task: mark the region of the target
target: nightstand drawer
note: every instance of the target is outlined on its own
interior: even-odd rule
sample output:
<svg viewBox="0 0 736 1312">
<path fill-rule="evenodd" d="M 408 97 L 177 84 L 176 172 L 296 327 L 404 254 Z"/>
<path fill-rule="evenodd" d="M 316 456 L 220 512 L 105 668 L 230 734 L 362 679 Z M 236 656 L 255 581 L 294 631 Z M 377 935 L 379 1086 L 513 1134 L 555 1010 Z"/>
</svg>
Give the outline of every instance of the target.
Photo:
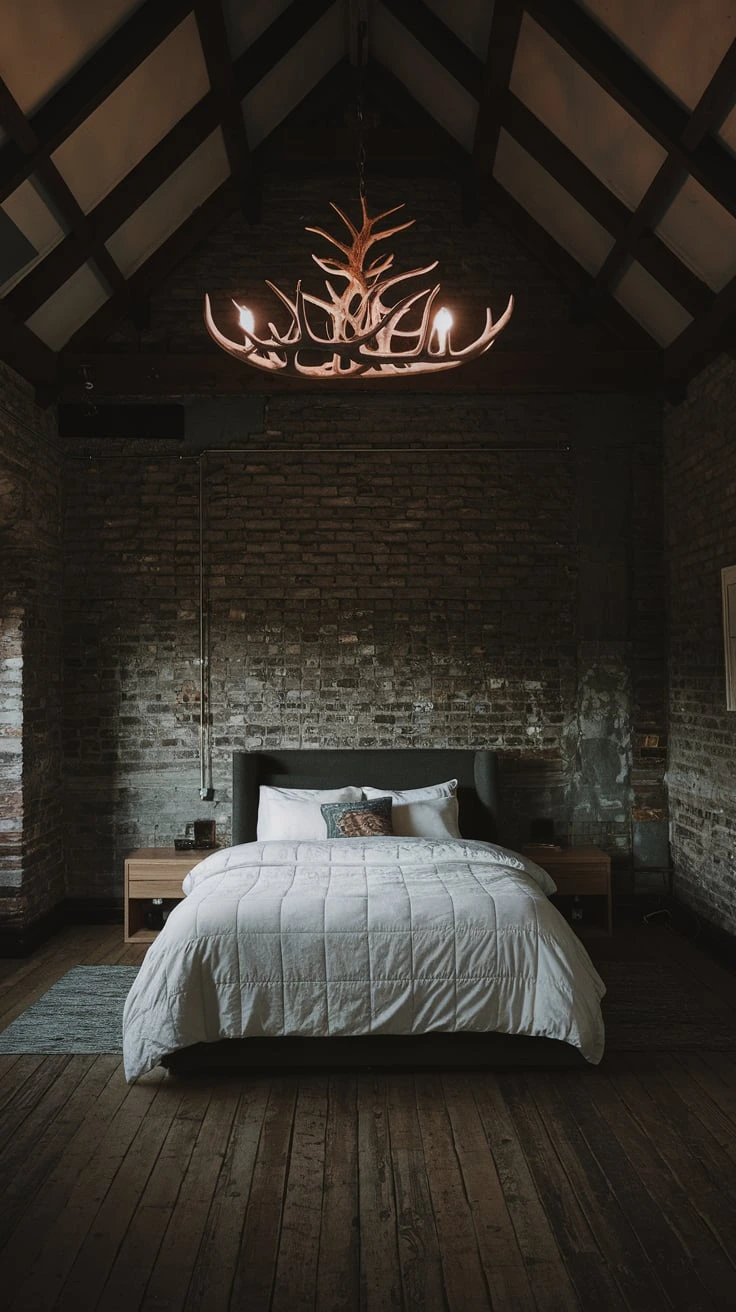
<svg viewBox="0 0 736 1312">
<path fill-rule="evenodd" d="M 130 854 L 125 863 L 125 942 L 151 943 L 159 930 L 151 927 L 151 909 L 145 905 L 151 901 L 164 902 L 181 901 L 184 897 L 182 883 L 187 873 L 207 857 L 212 849 L 179 852 L 172 848 L 142 848 Z"/>
<path fill-rule="evenodd" d="M 558 893 L 562 895 L 607 894 L 609 883 L 609 871 L 605 869 L 598 871 L 592 870 L 589 866 L 580 870 L 557 868 L 549 872 L 556 883 Z"/>
<path fill-rule="evenodd" d="M 596 914 L 593 908 L 602 904 L 603 915 L 606 932 L 610 935 L 612 928 L 611 868 L 610 857 L 599 848 L 589 845 L 565 848 L 531 844 L 521 848 L 524 854 L 547 871 L 556 884 L 559 909 L 575 920 L 575 927 L 578 932 L 586 933 L 595 929 Z M 579 904 L 577 910 L 584 915 L 582 925 L 573 914 L 572 899 Z M 585 910 L 581 907 L 583 898 Z"/>
<path fill-rule="evenodd" d="M 134 899 L 154 898 L 175 899 L 183 899 L 182 878 L 169 880 L 160 878 L 142 879 L 131 880 L 129 884 L 129 898 Z"/>
<path fill-rule="evenodd" d="M 197 862 L 193 860 L 188 862 L 150 861 L 128 860 L 128 876 L 130 883 L 134 885 L 142 881 L 169 881 L 178 880 L 181 892 L 181 883 L 188 872 Z"/>
</svg>

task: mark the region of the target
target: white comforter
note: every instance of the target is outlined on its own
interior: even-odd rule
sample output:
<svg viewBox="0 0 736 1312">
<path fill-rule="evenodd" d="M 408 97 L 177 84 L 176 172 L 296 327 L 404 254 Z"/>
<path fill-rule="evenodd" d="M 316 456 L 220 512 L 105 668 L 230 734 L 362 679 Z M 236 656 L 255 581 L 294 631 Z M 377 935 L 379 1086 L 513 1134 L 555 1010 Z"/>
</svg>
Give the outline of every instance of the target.
<svg viewBox="0 0 736 1312">
<path fill-rule="evenodd" d="M 192 1044 L 243 1036 L 405 1034 L 439 1031 L 491 1031 L 552 1037 L 576 1046 L 590 1063 L 600 1061 L 604 1040 L 600 1003 L 605 988 L 581 943 L 545 894 L 556 888 L 544 870 L 517 854 L 479 841 L 378 838 L 305 842 L 253 842 L 213 853 L 184 878 L 184 897 L 149 950 L 124 1007 L 124 1057 L 129 1081 L 154 1067 L 163 1055 Z"/>
</svg>

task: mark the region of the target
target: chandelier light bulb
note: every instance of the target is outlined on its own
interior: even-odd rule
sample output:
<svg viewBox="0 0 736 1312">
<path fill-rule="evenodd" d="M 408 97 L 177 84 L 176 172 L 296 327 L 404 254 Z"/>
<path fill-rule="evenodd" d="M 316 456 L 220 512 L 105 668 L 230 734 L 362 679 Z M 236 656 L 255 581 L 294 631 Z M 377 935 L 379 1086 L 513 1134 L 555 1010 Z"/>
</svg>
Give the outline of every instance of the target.
<svg viewBox="0 0 736 1312">
<path fill-rule="evenodd" d="M 234 301 L 245 342 L 241 344 L 224 335 L 214 322 L 209 296 L 205 296 L 205 326 L 213 339 L 225 352 L 265 372 L 300 378 L 319 379 L 404 377 L 453 369 L 484 354 L 511 318 L 514 302 L 511 296 L 503 314 L 495 323 L 489 307 L 481 333 L 467 345 L 456 349 L 449 341 L 453 318 L 446 306 L 431 314 L 440 292 L 440 284 L 407 291 L 406 283 L 431 273 L 437 262 L 402 273 L 393 272 L 393 254 L 375 254 L 374 247 L 413 225 L 413 219 L 382 228 L 378 225 L 404 207 L 398 206 L 372 218 L 367 212 L 365 196 L 361 194 L 361 223 L 358 228 L 334 203 L 332 208 L 348 230 L 349 238 L 340 240 L 318 227 L 306 229 L 331 244 L 337 255 L 311 256 L 316 265 L 326 276 L 324 297 L 307 292 L 298 281 L 293 298 L 267 280 L 266 284 L 289 314 L 286 329 L 268 323 L 269 336 L 256 336 L 253 312 Z"/>
<path fill-rule="evenodd" d="M 240 305 L 233 299 L 233 303 L 239 311 L 239 323 L 242 330 L 247 338 L 252 337 L 255 329 L 255 319 L 253 313 L 247 306 Z M 246 346 L 254 344 L 246 342 Z"/>
<path fill-rule="evenodd" d="M 450 330 L 453 324 L 453 318 L 451 313 L 447 307 L 441 307 L 434 316 L 433 325 L 433 330 L 437 338 L 437 347 L 439 355 L 444 355 L 447 351 Z"/>
</svg>

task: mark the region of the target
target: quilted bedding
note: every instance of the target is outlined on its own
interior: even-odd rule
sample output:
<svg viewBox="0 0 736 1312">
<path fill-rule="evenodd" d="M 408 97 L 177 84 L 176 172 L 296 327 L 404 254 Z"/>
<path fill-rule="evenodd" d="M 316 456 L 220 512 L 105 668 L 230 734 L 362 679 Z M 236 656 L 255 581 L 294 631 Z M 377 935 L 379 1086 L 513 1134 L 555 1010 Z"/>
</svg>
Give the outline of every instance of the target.
<svg viewBox="0 0 736 1312">
<path fill-rule="evenodd" d="M 184 878 L 185 895 L 150 948 L 126 1002 L 123 1027 L 125 1072 L 129 1081 L 156 1066 L 162 1056 L 195 1043 L 246 1036 L 401 1034 L 459 1030 L 547 1036 L 576 1046 L 591 1064 L 600 1061 L 604 1040 L 600 1003 L 605 988 L 580 941 L 546 895 L 556 887 L 545 871 L 517 853 L 479 841 L 378 837 L 311 842 L 253 842 L 213 853 Z"/>
</svg>

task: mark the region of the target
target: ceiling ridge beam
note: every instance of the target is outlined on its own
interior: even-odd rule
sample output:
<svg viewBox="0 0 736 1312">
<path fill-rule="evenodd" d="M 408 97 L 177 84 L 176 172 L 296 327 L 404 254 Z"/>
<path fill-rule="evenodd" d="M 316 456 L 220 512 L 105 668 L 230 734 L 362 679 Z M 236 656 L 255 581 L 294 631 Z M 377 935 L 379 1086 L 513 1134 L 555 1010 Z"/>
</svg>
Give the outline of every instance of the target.
<svg viewBox="0 0 736 1312">
<path fill-rule="evenodd" d="M 540 120 L 509 90 L 505 98 L 504 115 L 504 128 L 590 215 L 614 237 L 616 244 L 627 233 L 634 213 Z M 653 233 L 639 233 L 631 246 L 631 252 L 666 289 L 693 315 L 709 308 L 714 295 L 710 288 L 679 259 L 662 240 Z M 598 286 L 600 273 L 595 276 L 594 283 Z"/>
<path fill-rule="evenodd" d="M 16 143 L 10 142 L 0 147 L 0 202 L 36 170 L 39 160 L 53 153 L 72 133 L 174 29 L 191 10 L 192 0 L 147 0 L 123 24 L 28 120 L 39 144 L 38 152 L 23 152 Z"/>
<path fill-rule="evenodd" d="M 736 215 L 736 161 L 726 147 L 713 138 L 688 145 L 687 130 L 690 118 L 688 111 L 667 91 L 591 17 L 573 0 L 525 0 L 525 7 L 530 16 L 641 126 L 688 172 L 732 214 Z"/>
<path fill-rule="evenodd" d="M 241 206 L 248 221 L 257 222 L 260 206 L 251 153 L 233 66 L 221 0 L 195 0 L 194 11 L 210 83 L 218 106 L 220 123 L 230 168 L 241 196 Z"/>
<path fill-rule="evenodd" d="M 105 242 L 206 138 L 218 125 L 218 104 L 213 91 L 206 93 L 94 208 L 86 217 L 97 240 Z M 25 319 L 87 260 L 87 248 L 74 233 L 61 242 L 6 295 L 3 302 L 21 319 Z M 258 71 L 260 80 L 288 52 L 294 30 L 298 30 L 308 9 L 312 13 L 326 11 L 334 0 L 319 0 L 306 7 L 301 0 L 293 0 L 292 4 L 253 44 L 237 62 L 236 83 L 239 97 L 258 83 L 250 81 Z"/>
</svg>

